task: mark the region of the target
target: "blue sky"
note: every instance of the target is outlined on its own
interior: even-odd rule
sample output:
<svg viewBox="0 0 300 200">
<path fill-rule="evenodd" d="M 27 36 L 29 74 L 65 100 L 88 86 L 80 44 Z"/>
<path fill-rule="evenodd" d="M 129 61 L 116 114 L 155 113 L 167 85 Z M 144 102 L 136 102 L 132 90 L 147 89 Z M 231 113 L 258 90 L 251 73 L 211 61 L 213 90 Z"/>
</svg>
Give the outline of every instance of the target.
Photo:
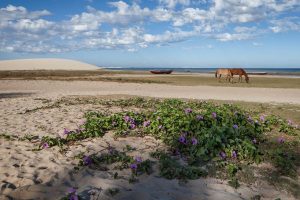
<svg viewBox="0 0 300 200">
<path fill-rule="evenodd" d="M 149 0 L 145 1 L 139 0 L 108 1 L 100 0 L 8 0 L 0 0 L 0 59 L 33 58 L 42 58 L 46 57 L 76 59 L 101 66 L 112 67 L 249 67 L 300 67 L 300 0 Z"/>
</svg>

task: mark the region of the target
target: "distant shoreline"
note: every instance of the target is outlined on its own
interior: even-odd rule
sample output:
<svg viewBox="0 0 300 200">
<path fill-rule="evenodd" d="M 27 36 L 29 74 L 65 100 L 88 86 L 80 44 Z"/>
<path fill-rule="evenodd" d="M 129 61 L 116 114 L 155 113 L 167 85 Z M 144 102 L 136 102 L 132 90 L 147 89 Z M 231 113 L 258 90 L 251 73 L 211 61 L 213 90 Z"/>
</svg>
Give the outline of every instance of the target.
<svg viewBox="0 0 300 200">
<path fill-rule="evenodd" d="M 161 70 L 171 69 L 176 73 L 190 73 L 195 74 L 193 73 L 208 74 L 213 74 L 217 68 L 168 68 L 170 67 L 163 68 L 157 67 L 159 68 L 121 68 L 105 67 L 103 68 L 107 70 L 120 71 L 149 71 L 154 69 Z M 246 72 L 251 75 L 264 75 L 293 76 L 300 76 L 300 68 L 245 68 Z"/>
</svg>

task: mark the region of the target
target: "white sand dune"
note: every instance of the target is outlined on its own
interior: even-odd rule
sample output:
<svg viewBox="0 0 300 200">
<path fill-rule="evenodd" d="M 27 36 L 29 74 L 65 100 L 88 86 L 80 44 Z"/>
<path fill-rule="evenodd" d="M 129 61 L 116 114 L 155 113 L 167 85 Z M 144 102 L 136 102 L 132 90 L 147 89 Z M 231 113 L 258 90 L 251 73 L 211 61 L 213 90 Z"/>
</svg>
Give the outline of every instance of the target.
<svg viewBox="0 0 300 200">
<path fill-rule="evenodd" d="M 9 70 L 95 70 L 100 69 L 100 68 L 94 65 L 93 65 L 78 61 L 65 59 L 57 59 L 47 58 L 45 59 L 26 59 L 10 60 L 6 60 L 0 61 L 0 71 Z"/>
</svg>

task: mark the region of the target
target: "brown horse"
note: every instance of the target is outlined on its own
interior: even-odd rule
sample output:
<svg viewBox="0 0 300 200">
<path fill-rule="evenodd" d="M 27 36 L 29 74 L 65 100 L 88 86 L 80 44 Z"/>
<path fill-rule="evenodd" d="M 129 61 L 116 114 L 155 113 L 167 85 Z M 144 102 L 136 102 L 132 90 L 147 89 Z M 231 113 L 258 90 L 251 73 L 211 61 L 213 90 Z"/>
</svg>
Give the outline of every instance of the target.
<svg viewBox="0 0 300 200">
<path fill-rule="evenodd" d="M 244 69 L 240 68 L 234 68 L 230 69 L 230 71 L 232 75 L 232 79 L 233 79 L 233 75 L 239 75 L 239 82 L 242 82 L 242 76 L 245 76 L 245 79 L 247 83 L 249 82 L 249 78 L 247 73 L 246 73 Z"/>
<path fill-rule="evenodd" d="M 220 68 L 216 70 L 215 75 L 216 79 L 218 77 L 220 83 L 220 79 L 222 75 L 225 75 L 226 77 L 226 81 L 230 81 L 233 75 L 232 74 L 230 70 L 231 69 Z"/>
</svg>

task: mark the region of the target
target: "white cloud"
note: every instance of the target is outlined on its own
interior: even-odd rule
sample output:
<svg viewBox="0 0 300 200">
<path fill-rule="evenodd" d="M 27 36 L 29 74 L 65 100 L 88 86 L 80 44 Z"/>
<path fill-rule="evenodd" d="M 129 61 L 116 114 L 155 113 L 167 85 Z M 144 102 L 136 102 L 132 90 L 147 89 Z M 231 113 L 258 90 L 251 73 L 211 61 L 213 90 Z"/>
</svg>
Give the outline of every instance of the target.
<svg viewBox="0 0 300 200">
<path fill-rule="evenodd" d="M 218 34 L 213 37 L 220 41 L 224 42 L 238 40 L 245 40 L 253 38 L 253 35 L 252 34 L 244 33 L 221 33 L 223 34 Z"/>
<path fill-rule="evenodd" d="M 160 4 L 167 7 L 172 9 L 176 7 L 176 5 L 181 5 L 186 6 L 190 5 L 190 0 L 159 0 Z"/>
<path fill-rule="evenodd" d="M 32 12 L 28 12 L 27 9 L 21 6 L 15 7 L 17 6 L 9 5 L 7 7 L 3 8 L 0 9 L 0 17 L 1 21 L 5 21 L 23 19 L 25 18 L 30 19 L 36 19 L 43 16 L 49 15 L 51 14 L 49 11 L 45 10 L 36 11 Z"/>
<path fill-rule="evenodd" d="M 289 31 L 300 31 L 300 18 L 298 17 L 288 17 L 286 18 L 285 18 L 277 20 L 273 20 L 271 21 L 272 25 L 270 28 L 274 33 L 284 32 Z"/>
<path fill-rule="evenodd" d="M 207 11 L 198 9 L 199 8 L 187 8 L 183 10 L 176 16 L 174 16 L 173 23 L 174 26 L 182 26 L 188 23 L 194 23 L 194 22 L 207 20 L 209 17 Z"/>
<path fill-rule="evenodd" d="M 158 4 L 154 8 L 141 7 L 137 0 L 130 4 L 123 1 L 116 1 L 108 3 L 111 9 L 106 11 L 88 6 L 85 11 L 74 15 L 65 20 L 59 21 L 54 21 L 46 20 L 44 17 L 52 14 L 46 10 L 29 11 L 25 7 L 9 5 L 0 9 L 0 51 L 13 52 L 55 52 L 74 51 L 82 49 L 125 49 L 129 51 L 136 51 L 141 48 L 146 48 L 152 44 L 159 45 L 182 41 L 194 37 L 202 37 L 213 38 L 220 41 L 247 40 L 255 38 L 258 35 L 270 32 L 300 31 L 299 17 L 290 17 L 282 19 L 281 15 L 289 11 L 291 16 L 300 6 L 300 0 L 242 0 L 238 1 L 232 0 L 157 0 Z M 153 33 L 149 25 L 159 27 Z M 197 6 L 201 4 L 205 4 L 205 6 Z"/>
<path fill-rule="evenodd" d="M 195 31 L 187 31 L 177 30 L 173 32 L 169 31 L 167 31 L 162 34 L 155 35 L 149 34 L 144 34 L 143 39 L 146 43 L 166 44 L 167 43 L 176 42 L 181 41 L 186 39 L 197 35 L 198 33 Z"/>
<path fill-rule="evenodd" d="M 156 21 L 161 21 L 161 22 L 165 21 L 169 21 L 171 20 L 173 16 L 173 12 L 164 8 L 158 8 L 152 11 L 152 16 L 155 22 Z"/>
</svg>

